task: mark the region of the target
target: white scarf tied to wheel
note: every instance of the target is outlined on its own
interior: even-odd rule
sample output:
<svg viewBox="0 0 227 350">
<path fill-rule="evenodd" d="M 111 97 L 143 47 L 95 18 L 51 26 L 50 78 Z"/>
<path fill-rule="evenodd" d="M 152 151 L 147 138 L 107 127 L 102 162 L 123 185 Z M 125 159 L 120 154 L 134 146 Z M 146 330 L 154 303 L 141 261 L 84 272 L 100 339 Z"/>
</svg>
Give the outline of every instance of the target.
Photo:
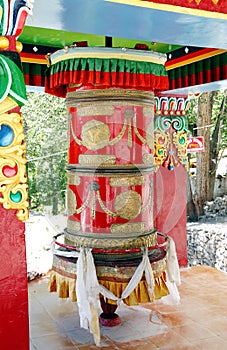
<svg viewBox="0 0 227 350">
<path fill-rule="evenodd" d="M 166 283 L 169 290 L 169 295 L 166 296 L 162 298 L 162 301 L 168 304 L 178 304 L 180 301 L 180 297 L 177 286 L 179 286 L 181 283 L 180 273 L 178 261 L 176 251 L 174 240 L 170 237 L 168 237 L 167 251 L 166 255 L 167 263 L 167 281 Z"/>
<path fill-rule="evenodd" d="M 92 254 L 90 248 L 85 248 L 81 247 L 79 257 L 77 263 L 77 275 L 76 290 L 77 300 L 79 311 L 80 321 L 80 325 L 82 328 L 89 329 L 93 335 L 96 346 L 100 346 L 100 338 L 99 315 L 100 302 L 99 299 L 99 284 L 97 278 L 96 271 Z"/>
</svg>

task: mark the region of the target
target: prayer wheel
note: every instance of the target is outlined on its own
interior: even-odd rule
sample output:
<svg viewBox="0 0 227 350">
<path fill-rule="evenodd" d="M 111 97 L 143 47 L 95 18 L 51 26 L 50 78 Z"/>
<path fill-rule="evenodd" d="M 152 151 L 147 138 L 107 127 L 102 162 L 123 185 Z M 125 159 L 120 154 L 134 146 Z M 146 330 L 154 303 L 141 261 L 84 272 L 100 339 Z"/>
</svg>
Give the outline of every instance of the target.
<svg viewBox="0 0 227 350">
<path fill-rule="evenodd" d="M 101 324 L 108 325 L 119 324 L 119 319 L 114 312 L 120 299 L 129 305 L 152 301 L 169 293 L 166 283 L 166 242 L 158 243 L 153 216 L 154 131 L 154 91 L 167 88 L 168 80 L 163 64 L 165 59 L 162 55 L 148 51 L 105 48 L 73 47 L 53 53 L 50 58 L 50 67 L 47 74 L 46 91 L 66 98 L 68 126 L 68 162 L 67 171 L 68 175 L 67 196 L 68 219 L 64 234 L 64 242 L 59 251 L 55 250 L 53 266 L 50 282 L 50 291 L 58 291 L 59 297 L 70 297 L 75 301 L 81 298 L 78 296 L 79 272 L 79 259 L 76 254 L 84 253 L 88 256 L 91 251 L 100 290 L 102 310 Z M 153 288 L 152 293 L 148 275 L 152 270 Z M 144 264 L 139 278 L 137 267 Z M 131 279 L 136 281 L 134 288 L 130 290 Z M 61 254 L 65 248 L 68 254 Z M 69 256 L 72 250 L 76 255 Z M 130 293 L 123 293 L 129 289 Z"/>
<path fill-rule="evenodd" d="M 83 90 L 71 88 L 67 94 L 66 101 L 68 108 L 69 141 L 68 186 L 67 196 L 68 200 L 68 224 L 65 233 L 65 240 L 67 244 L 97 248 L 123 248 L 135 248 L 154 245 L 156 236 L 153 227 L 153 215 L 152 211 L 154 158 L 153 153 L 153 94 L 149 92 L 142 92 L 134 90 L 114 89 L 89 89 Z"/>
</svg>

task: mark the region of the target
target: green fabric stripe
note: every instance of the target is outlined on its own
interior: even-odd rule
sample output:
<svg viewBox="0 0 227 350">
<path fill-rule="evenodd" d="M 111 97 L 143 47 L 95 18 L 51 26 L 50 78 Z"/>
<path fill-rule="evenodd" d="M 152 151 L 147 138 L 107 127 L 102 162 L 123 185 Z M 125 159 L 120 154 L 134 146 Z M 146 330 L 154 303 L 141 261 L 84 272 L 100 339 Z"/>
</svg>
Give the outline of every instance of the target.
<svg viewBox="0 0 227 350">
<path fill-rule="evenodd" d="M 225 54 L 220 55 L 220 65 L 222 66 L 227 65 L 227 53 L 223 53 Z"/>
<path fill-rule="evenodd" d="M 219 66 L 223 66 L 227 64 L 227 53 L 223 53 L 223 54 L 218 55 L 202 60 L 181 67 L 175 68 L 171 70 L 168 71 L 168 74 L 171 80 L 175 78 L 176 79 L 181 77 L 183 78 L 189 74 L 195 74 L 200 72 L 204 72 L 211 69 L 211 70 L 216 68 Z"/>
<path fill-rule="evenodd" d="M 72 59 L 66 60 L 59 62 L 55 64 L 50 67 L 50 74 L 52 75 L 58 72 L 63 71 L 93 71 L 98 72 L 96 71 L 107 72 L 127 72 L 133 74 L 152 74 L 156 76 L 168 76 L 164 66 L 162 64 L 158 64 L 146 62 L 142 62 L 134 61 L 119 59 L 111 59 L 89 58 L 74 58 Z"/>
<path fill-rule="evenodd" d="M 35 75 L 41 75 L 41 65 L 33 63 L 31 63 L 30 66 L 30 74 Z"/>
<path fill-rule="evenodd" d="M 23 69 L 23 73 L 28 75 L 29 73 L 29 66 L 30 64 L 26 62 L 23 62 L 22 65 Z"/>
</svg>

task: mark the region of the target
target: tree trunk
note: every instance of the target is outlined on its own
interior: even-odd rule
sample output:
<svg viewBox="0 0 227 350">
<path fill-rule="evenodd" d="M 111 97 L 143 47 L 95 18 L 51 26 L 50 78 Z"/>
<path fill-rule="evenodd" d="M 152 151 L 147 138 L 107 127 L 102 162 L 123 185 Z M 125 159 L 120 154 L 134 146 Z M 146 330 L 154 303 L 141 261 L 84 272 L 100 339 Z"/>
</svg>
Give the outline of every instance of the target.
<svg viewBox="0 0 227 350">
<path fill-rule="evenodd" d="M 204 140 L 205 152 L 197 153 L 197 163 L 196 186 L 194 202 L 196 207 L 196 210 L 198 217 L 203 214 L 203 206 L 208 197 L 209 191 L 210 152 L 210 128 L 212 113 L 213 97 L 214 93 L 212 92 L 201 93 L 203 94 L 199 98 L 198 104 L 197 125 L 198 135 L 203 136 Z"/>
<path fill-rule="evenodd" d="M 52 199 L 52 215 L 57 215 L 58 213 L 58 196 L 57 189 L 58 187 L 56 183 L 57 179 L 55 178 L 54 173 L 53 159 L 51 157 L 50 164 L 51 173 L 50 180 L 51 178 Z"/>
<path fill-rule="evenodd" d="M 187 185 L 187 216 L 189 221 L 197 221 L 198 219 L 197 213 L 194 202 L 194 195 L 193 193 L 191 179 L 190 174 L 191 173 L 187 172 L 187 179 L 186 177 Z"/>
<path fill-rule="evenodd" d="M 218 165 L 219 147 L 220 140 L 221 134 L 222 119 L 225 112 L 226 106 L 226 93 L 223 97 L 220 108 L 219 114 L 216 122 L 215 129 L 214 129 L 210 143 L 210 160 L 211 158 L 210 167 L 210 178 L 209 187 L 208 200 L 212 200 L 214 196 L 214 190 L 216 174 L 217 169 Z"/>
</svg>

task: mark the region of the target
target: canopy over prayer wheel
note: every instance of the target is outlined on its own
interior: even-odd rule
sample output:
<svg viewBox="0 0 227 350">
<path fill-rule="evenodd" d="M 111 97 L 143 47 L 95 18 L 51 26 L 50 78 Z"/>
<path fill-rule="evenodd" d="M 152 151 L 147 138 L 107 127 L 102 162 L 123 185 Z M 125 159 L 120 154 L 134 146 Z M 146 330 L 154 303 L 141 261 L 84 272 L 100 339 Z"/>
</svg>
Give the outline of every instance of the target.
<svg viewBox="0 0 227 350">
<path fill-rule="evenodd" d="M 68 122 L 68 175 L 67 198 L 68 222 L 64 234 L 64 244 L 56 243 L 62 247 L 54 250 L 54 259 L 49 291 L 58 291 L 59 297 L 69 297 L 78 302 L 82 328 L 88 326 L 93 333 L 97 345 L 100 341 L 97 329 L 87 315 L 83 314 L 87 298 L 92 315 L 97 317 L 97 301 L 99 294 L 103 311 L 100 320 L 101 324 L 108 325 L 119 324 L 119 319 L 114 312 L 118 301 L 122 300 L 129 305 L 153 301 L 169 294 L 166 282 L 166 246 L 171 243 L 167 236 L 158 241 L 158 234 L 153 225 L 153 176 L 154 168 L 154 92 L 167 88 L 168 80 L 164 66 L 165 56 L 149 51 L 103 48 L 73 47 L 50 55 L 50 65 L 46 80 L 46 91 L 66 98 Z"/>
</svg>

